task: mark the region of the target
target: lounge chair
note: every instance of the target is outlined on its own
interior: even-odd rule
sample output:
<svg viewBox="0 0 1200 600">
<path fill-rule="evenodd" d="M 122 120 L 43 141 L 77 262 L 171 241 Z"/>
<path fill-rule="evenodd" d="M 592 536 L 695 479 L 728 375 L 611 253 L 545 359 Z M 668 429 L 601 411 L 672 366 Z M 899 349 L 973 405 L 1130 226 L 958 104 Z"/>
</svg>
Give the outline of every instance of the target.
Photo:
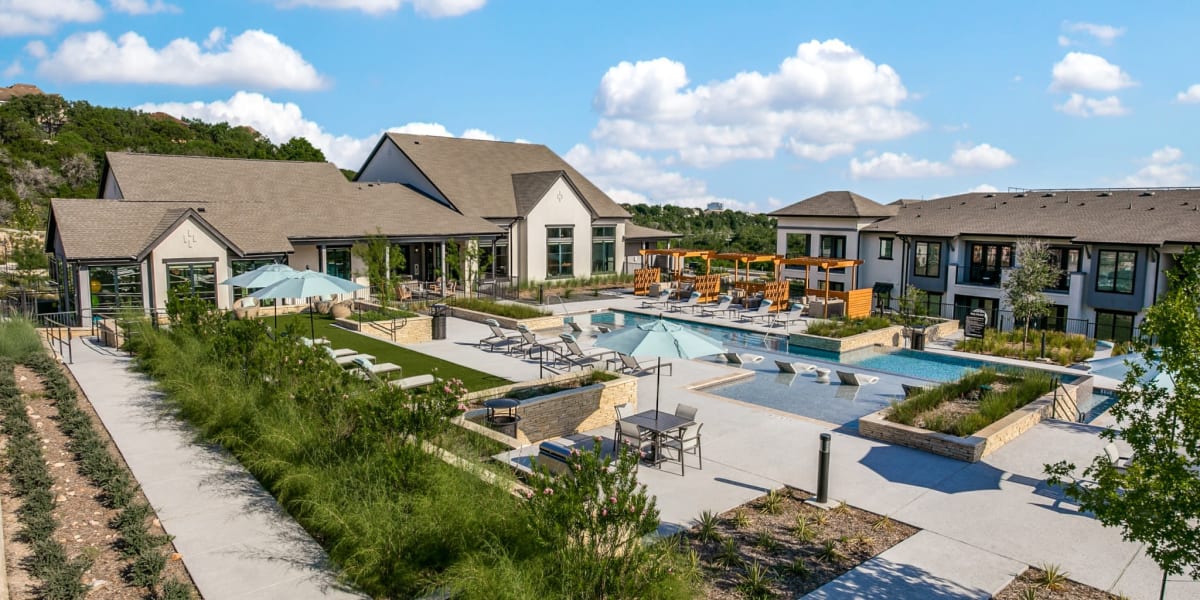
<svg viewBox="0 0 1200 600">
<path fill-rule="evenodd" d="M 490 329 L 491 335 L 480 340 L 477 345 L 481 348 L 487 346 L 489 350 L 494 350 L 498 347 L 503 346 L 509 346 L 516 343 L 521 337 L 520 333 L 508 334 L 501 328 L 499 322 L 494 319 L 485 319 L 485 323 Z"/>
<path fill-rule="evenodd" d="M 1104 446 L 1104 452 L 1107 458 L 1115 469 L 1119 472 L 1125 472 L 1132 460 L 1132 456 L 1121 456 L 1118 448 L 1114 443 L 1110 442 Z"/>
<path fill-rule="evenodd" d="M 400 366 L 393 363 L 383 363 L 375 364 L 372 362 L 373 356 L 369 360 L 361 355 L 354 358 L 353 363 L 357 369 L 365 374 L 369 375 L 378 376 L 403 370 Z"/>
<path fill-rule="evenodd" d="M 346 367 L 354 366 L 356 360 L 360 358 L 366 360 L 371 361 L 375 359 L 375 356 L 363 353 L 356 353 L 335 357 L 331 356 L 339 366 Z"/>
<path fill-rule="evenodd" d="M 756 363 L 761 362 L 765 359 L 763 356 L 751 354 L 741 354 L 734 352 L 725 352 L 722 355 L 729 364 L 741 365 L 749 363 Z"/>
<path fill-rule="evenodd" d="M 609 333 L 613 330 L 609 325 L 597 324 L 593 326 L 599 334 Z"/>
<path fill-rule="evenodd" d="M 433 374 L 422 374 L 388 381 L 388 386 L 402 390 L 407 390 L 431 385 L 436 382 Z"/>
<path fill-rule="evenodd" d="M 728 295 L 719 295 L 718 302 L 714 305 L 701 305 L 697 307 L 702 315 L 707 316 L 712 316 L 719 313 L 727 315 L 731 309 L 732 297 Z"/>
<path fill-rule="evenodd" d="M 794 374 L 802 372 L 807 372 L 815 370 L 816 366 L 812 364 L 800 362 L 790 362 L 779 360 L 774 360 L 775 363 L 780 372 Z"/>
<path fill-rule="evenodd" d="M 774 319 L 771 324 L 772 326 L 781 325 L 789 325 L 796 322 L 805 322 L 807 306 L 796 302 L 793 302 L 790 310 L 782 312 L 776 313 Z"/>
<path fill-rule="evenodd" d="M 753 321 L 760 318 L 767 318 L 773 316 L 769 309 L 773 302 L 769 299 L 763 299 L 756 309 L 742 310 L 737 313 L 737 319 L 747 321 Z"/>
<path fill-rule="evenodd" d="M 328 339 L 323 337 L 314 339 L 306 337 L 300 337 L 301 343 L 308 347 L 319 346 L 327 346 L 331 343 Z"/>
<path fill-rule="evenodd" d="M 634 375 L 639 375 L 652 373 L 659 369 L 663 369 L 668 376 L 672 374 L 673 370 L 673 366 L 671 362 L 660 362 L 656 359 L 652 361 L 638 362 L 634 357 L 619 352 L 617 358 L 610 360 L 618 372 Z"/>
<path fill-rule="evenodd" d="M 562 339 L 537 338 L 535 333 L 523 324 L 519 324 L 518 328 L 520 339 L 517 344 L 510 346 L 509 353 L 515 353 L 519 351 L 528 356 L 532 356 L 535 351 L 540 352 L 546 350 L 559 351 L 558 346 L 563 343 Z"/>
<path fill-rule="evenodd" d="M 323 346 L 324 352 L 334 359 L 360 354 L 355 350 L 347 348 L 343 348 L 335 349 L 329 346 Z"/>
<path fill-rule="evenodd" d="M 670 302 L 669 297 L 671 292 L 671 288 L 664 288 L 660 290 L 655 298 L 643 300 L 643 301 L 639 308 L 661 308 L 665 306 Z"/>
<path fill-rule="evenodd" d="M 679 302 L 673 302 L 668 305 L 668 309 L 673 312 L 680 312 L 686 309 L 692 310 L 699 305 L 698 302 L 702 295 L 698 292 L 691 292 L 687 300 Z"/>
<path fill-rule="evenodd" d="M 867 375 L 863 374 L 838 370 L 836 373 L 842 385 L 857 386 L 872 384 L 876 383 L 880 380 L 877 376 Z"/>
<path fill-rule="evenodd" d="M 564 350 L 560 352 L 561 356 L 570 363 L 581 367 L 592 365 L 604 359 L 604 357 L 617 354 L 615 351 L 597 348 L 591 348 L 585 351 L 579 346 L 575 337 L 570 334 L 562 334 L 558 337 L 563 341 Z"/>
<path fill-rule="evenodd" d="M 930 389 L 931 386 L 927 385 L 915 385 L 903 383 L 901 385 L 905 398 L 910 397 Z"/>
</svg>

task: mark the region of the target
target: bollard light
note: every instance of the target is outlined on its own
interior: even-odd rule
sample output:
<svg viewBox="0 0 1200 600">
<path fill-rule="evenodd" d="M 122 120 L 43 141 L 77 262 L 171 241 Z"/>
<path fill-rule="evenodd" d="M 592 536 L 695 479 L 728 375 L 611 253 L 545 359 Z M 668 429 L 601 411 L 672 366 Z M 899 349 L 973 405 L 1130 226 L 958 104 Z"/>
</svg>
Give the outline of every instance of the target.
<svg viewBox="0 0 1200 600">
<path fill-rule="evenodd" d="M 828 482 L 831 439 L 831 434 L 823 432 L 820 436 L 819 463 L 817 496 L 816 500 L 819 504 L 828 502 L 828 497 L 829 487 Z"/>
</svg>

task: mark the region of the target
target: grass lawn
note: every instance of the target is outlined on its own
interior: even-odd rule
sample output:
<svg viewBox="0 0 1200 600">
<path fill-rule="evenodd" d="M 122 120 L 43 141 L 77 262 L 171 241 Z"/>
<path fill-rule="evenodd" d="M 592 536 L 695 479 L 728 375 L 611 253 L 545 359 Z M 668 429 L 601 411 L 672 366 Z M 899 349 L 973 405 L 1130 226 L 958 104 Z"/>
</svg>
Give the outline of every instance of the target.
<svg viewBox="0 0 1200 600">
<path fill-rule="evenodd" d="M 464 366 L 394 345 L 388 342 L 336 327 L 331 317 L 324 315 L 315 315 L 316 336 L 329 339 L 333 348 L 350 348 L 362 353 L 374 355 L 379 363 L 390 362 L 403 367 L 403 376 L 412 376 L 437 371 L 436 375 L 443 378 L 459 378 L 469 390 L 475 391 L 513 383 L 508 380 L 481 372 Z M 309 316 L 305 314 L 279 316 L 279 329 L 286 328 L 289 323 L 295 320 L 303 336 L 309 334 Z M 272 323 L 272 317 L 267 316 L 267 322 Z"/>
</svg>

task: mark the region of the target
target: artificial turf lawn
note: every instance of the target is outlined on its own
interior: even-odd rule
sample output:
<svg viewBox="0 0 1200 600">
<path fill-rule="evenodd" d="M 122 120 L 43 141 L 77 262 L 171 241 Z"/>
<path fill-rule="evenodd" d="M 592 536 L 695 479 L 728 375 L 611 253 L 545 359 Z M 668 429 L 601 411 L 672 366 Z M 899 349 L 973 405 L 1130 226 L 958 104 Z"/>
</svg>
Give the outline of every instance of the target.
<svg viewBox="0 0 1200 600">
<path fill-rule="evenodd" d="M 447 379 L 458 377 L 471 392 L 513 383 L 511 381 L 408 349 L 368 336 L 336 327 L 331 316 L 315 315 L 316 336 L 327 338 L 334 348 L 350 348 L 359 352 L 374 355 L 377 363 L 389 362 L 402 366 L 404 377 L 436 372 L 436 376 Z M 295 320 L 302 335 L 310 335 L 309 314 L 279 315 L 279 329 L 283 330 Z M 266 318 L 267 324 L 274 324 L 269 314 Z"/>
</svg>

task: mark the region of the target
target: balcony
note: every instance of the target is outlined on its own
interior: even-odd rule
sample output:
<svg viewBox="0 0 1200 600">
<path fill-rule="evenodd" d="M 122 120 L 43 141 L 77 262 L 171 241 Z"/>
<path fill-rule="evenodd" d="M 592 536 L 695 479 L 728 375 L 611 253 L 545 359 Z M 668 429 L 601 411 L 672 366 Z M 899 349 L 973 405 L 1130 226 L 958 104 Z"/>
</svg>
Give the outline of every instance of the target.
<svg viewBox="0 0 1200 600">
<path fill-rule="evenodd" d="M 959 285 L 969 285 L 973 286 L 995 288 L 999 287 L 1002 280 L 1002 270 L 990 270 L 979 268 L 977 264 L 974 268 L 968 263 L 951 264 L 956 270 L 955 283 Z"/>
</svg>

